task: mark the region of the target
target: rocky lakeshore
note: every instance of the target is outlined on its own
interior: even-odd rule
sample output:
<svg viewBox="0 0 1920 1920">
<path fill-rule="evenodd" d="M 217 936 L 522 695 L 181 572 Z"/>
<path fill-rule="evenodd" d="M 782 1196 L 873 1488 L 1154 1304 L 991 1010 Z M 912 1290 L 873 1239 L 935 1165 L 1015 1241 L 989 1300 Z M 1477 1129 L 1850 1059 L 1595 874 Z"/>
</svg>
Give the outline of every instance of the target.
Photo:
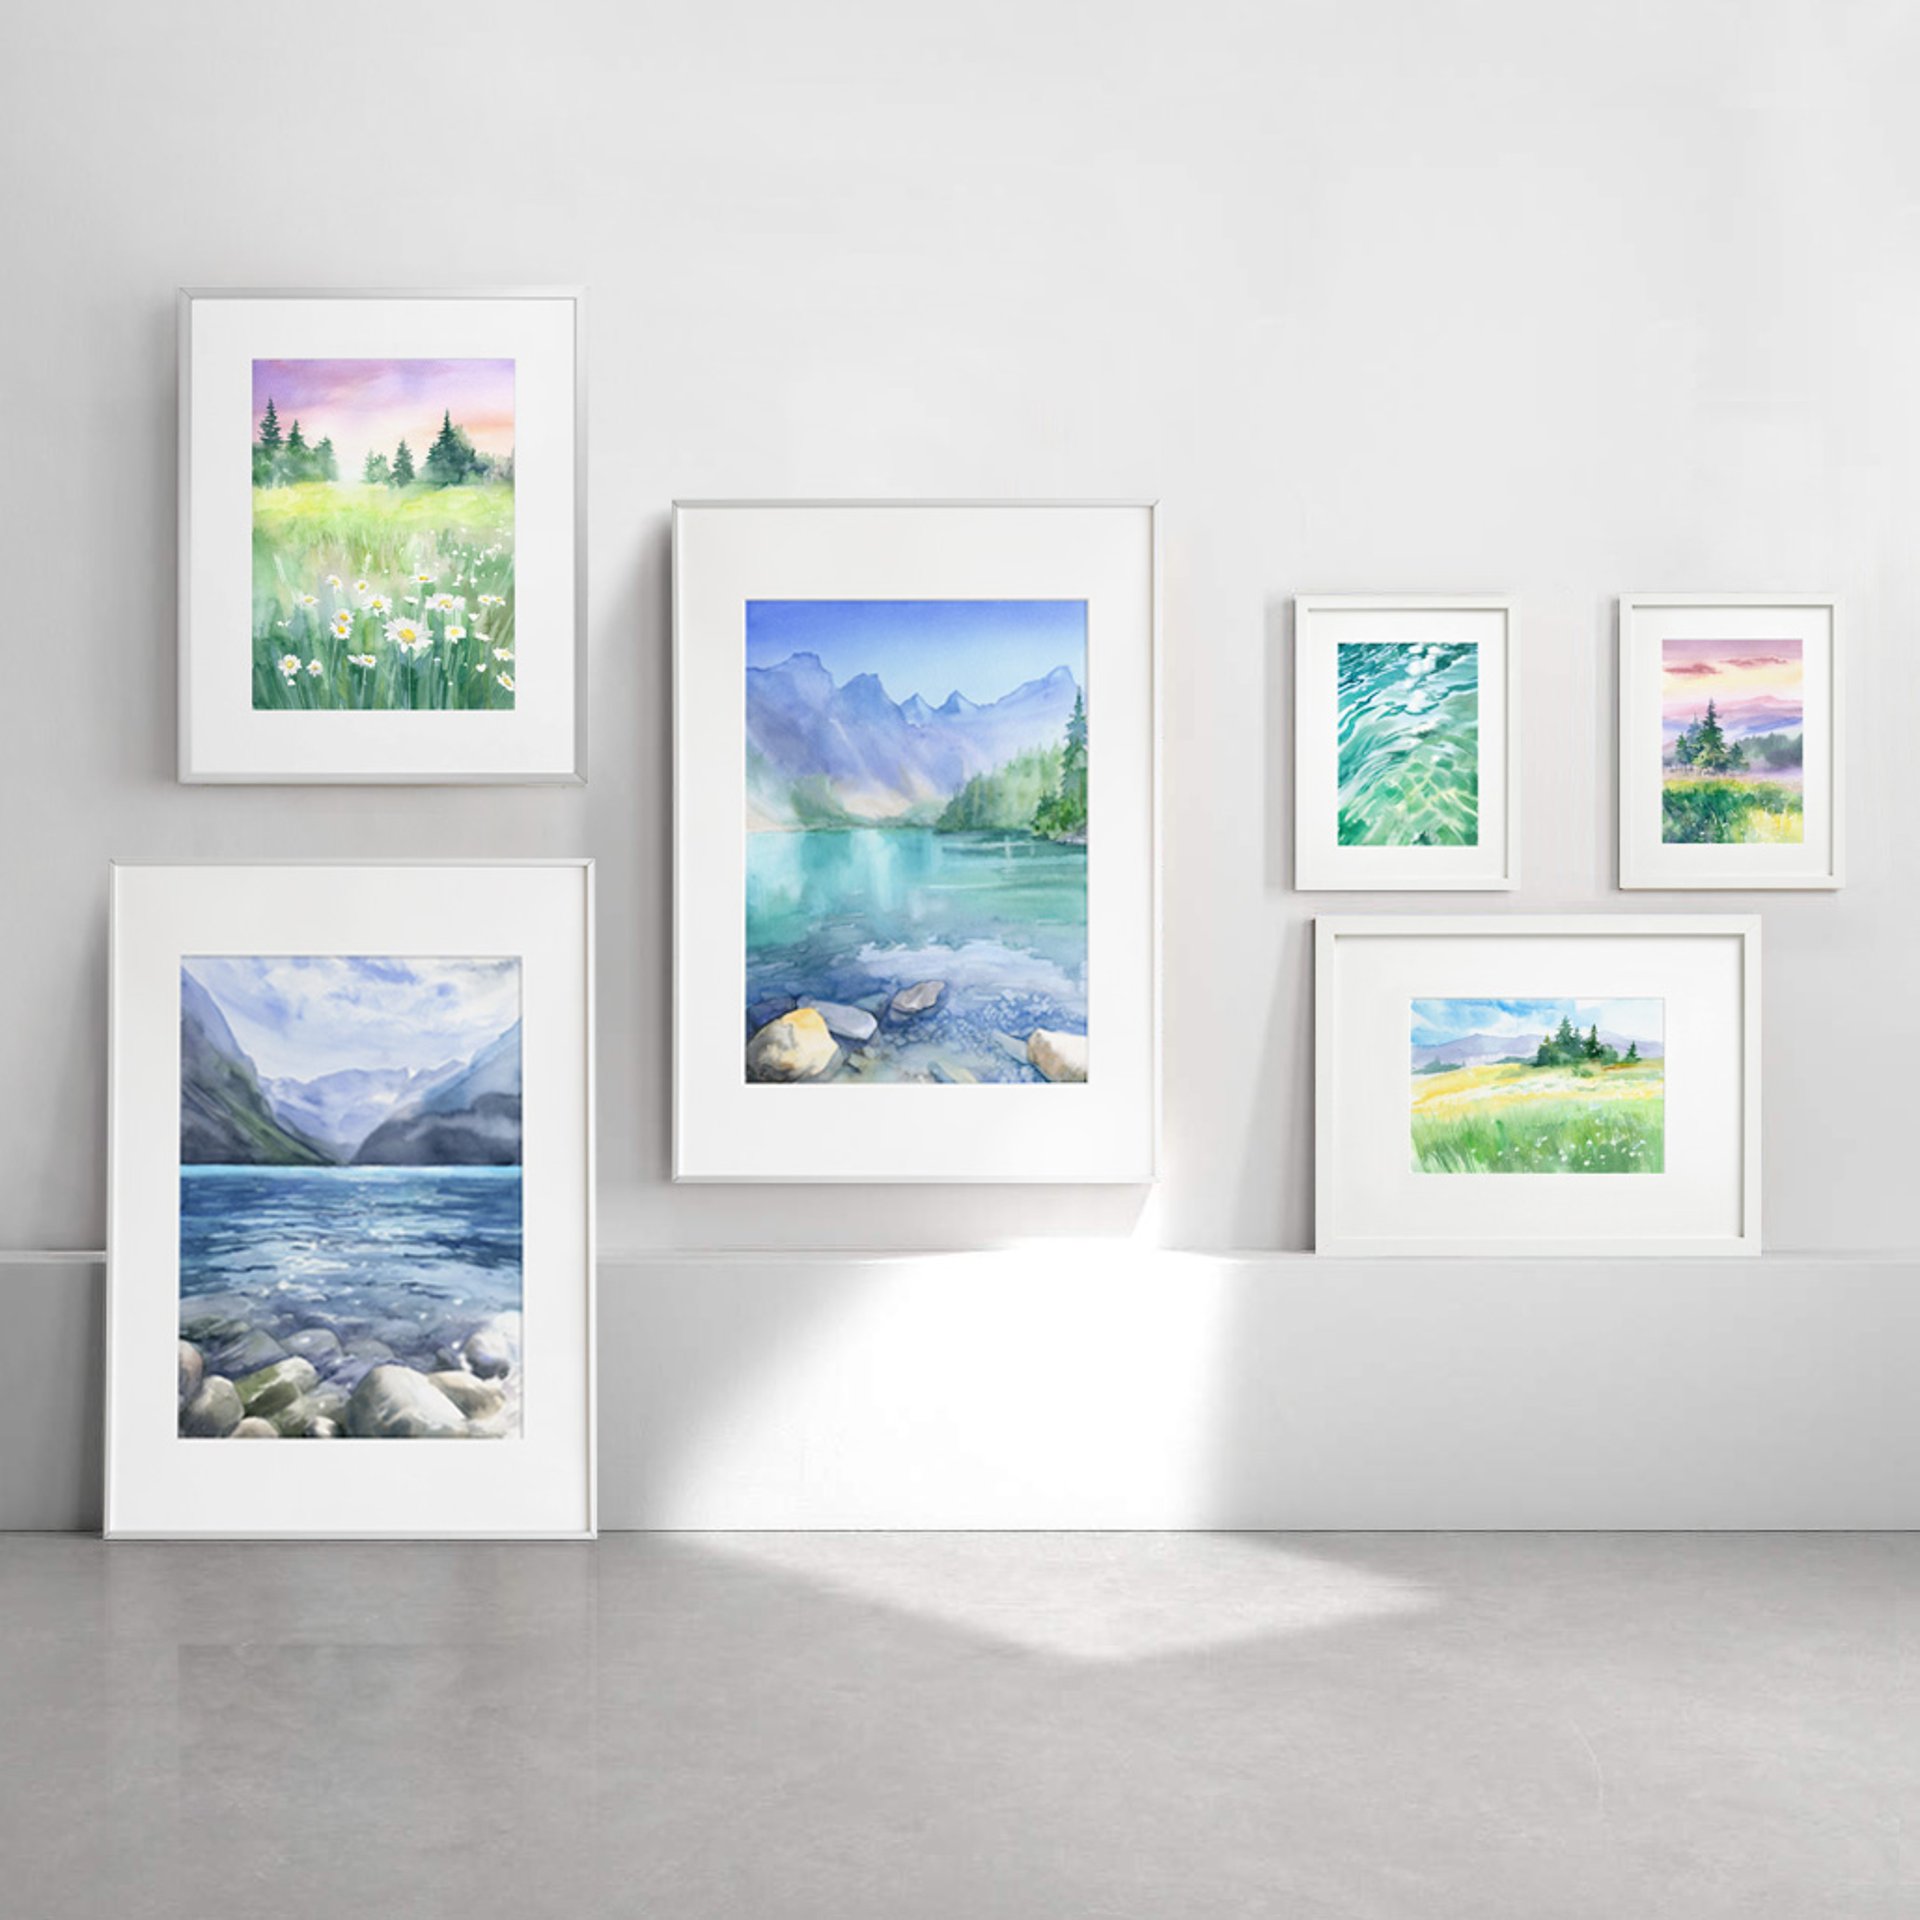
<svg viewBox="0 0 1920 1920">
<path fill-rule="evenodd" d="M 1014 991 L 956 992 L 946 979 L 924 979 L 899 983 L 850 1001 L 806 993 L 766 994 L 746 1010 L 745 1070 L 749 1081 L 777 1083 L 876 1081 L 943 1084 L 1082 1082 L 1087 1078 L 1087 1036 L 1070 1022 L 1074 1015 L 1046 995 Z"/>
<path fill-rule="evenodd" d="M 247 1293 L 187 1297 L 181 1302 L 177 1430 L 182 1438 L 434 1438 L 497 1437 L 519 1432 L 521 1338 L 519 1313 L 498 1313 L 476 1321 L 395 1317 L 374 1326 L 344 1324 L 321 1312 L 280 1309 Z"/>
</svg>

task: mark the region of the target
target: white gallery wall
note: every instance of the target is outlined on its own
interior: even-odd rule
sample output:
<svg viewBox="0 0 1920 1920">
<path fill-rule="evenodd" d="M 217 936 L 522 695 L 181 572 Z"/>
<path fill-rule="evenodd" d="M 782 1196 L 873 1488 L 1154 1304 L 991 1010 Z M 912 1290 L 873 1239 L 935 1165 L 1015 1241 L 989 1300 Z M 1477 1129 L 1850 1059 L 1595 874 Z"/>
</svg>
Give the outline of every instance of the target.
<svg viewBox="0 0 1920 1920">
<path fill-rule="evenodd" d="M 0 1526 L 89 1523 L 104 1173 L 106 863 L 111 859 L 589 855 L 597 858 L 605 1524 L 1919 1524 L 1915 1206 L 1920 878 L 1911 790 L 1920 743 L 1920 11 L 1898 4 L 1511 4 L 876 5 L 338 4 L 319 13 L 202 2 L 15 11 L 0 79 L 0 238 L 13 269 L 0 323 L 6 1084 L 0 1115 L 0 1251 L 10 1380 L 0 1422 Z M 726 496 L 1157 497 L 1164 554 L 1165 1176 L 1147 1189 L 676 1187 L 669 1181 L 669 502 Z M 186 789 L 174 783 L 175 288 L 571 284 L 588 286 L 591 782 L 582 790 Z M 1312 1264 L 1311 949 L 1316 911 L 1760 910 L 1765 918 L 1765 1238 L 1760 1262 Z M 1850 677 L 1848 886 L 1838 894 L 1623 895 L 1614 890 L 1613 595 L 1674 590 L 1840 594 Z M 1291 891 L 1290 595 L 1505 592 L 1521 601 L 1523 885 L 1487 897 L 1311 896 Z"/>
</svg>

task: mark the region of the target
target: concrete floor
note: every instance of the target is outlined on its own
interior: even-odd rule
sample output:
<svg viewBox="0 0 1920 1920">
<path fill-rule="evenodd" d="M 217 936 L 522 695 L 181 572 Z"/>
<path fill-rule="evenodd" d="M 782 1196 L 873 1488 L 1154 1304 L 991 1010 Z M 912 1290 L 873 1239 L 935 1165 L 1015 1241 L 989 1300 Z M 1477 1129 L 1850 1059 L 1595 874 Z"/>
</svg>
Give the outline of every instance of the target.
<svg viewBox="0 0 1920 1920">
<path fill-rule="evenodd" d="M 1660 1536 L 622 1535 L 597 1545 L 154 1545 L 0 1536 L 0 1913 L 23 1920 L 82 1917 L 448 1915 L 847 1920 L 1212 1920 L 1212 1916 L 1476 1916 L 1795 1920 L 1920 1914 L 1920 1536 Z"/>
</svg>

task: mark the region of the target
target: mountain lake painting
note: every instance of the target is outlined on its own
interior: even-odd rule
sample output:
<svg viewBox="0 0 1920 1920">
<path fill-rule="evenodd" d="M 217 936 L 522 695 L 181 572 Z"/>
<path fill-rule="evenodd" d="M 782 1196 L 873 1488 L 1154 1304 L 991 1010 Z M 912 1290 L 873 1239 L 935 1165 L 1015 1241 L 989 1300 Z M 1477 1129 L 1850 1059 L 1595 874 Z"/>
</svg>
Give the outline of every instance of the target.
<svg viewBox="0 0 1920 1920">
<path fill-rule="evenodd" d="M 511 1436 L 520 1432 L 522 1223 L 520 970 L 515 958 L 188 957 L 181 968 L 179 1435 L 190 1438 L 410 1438 Z"/>
<path fill-rule="evenodd" d="M 1046 1083 L 1087 1079 L 1088 711 L 1086 707 L 1087 606 L 1080 601 L 751 601 L 746 608 L 745 1078 L 758 1083 Z"/>
<path fill-rule="evenodd" d="M 507 710 L 514 706 L 514 362 L 510 360 L 257 360 L 252 363 L 252 705 L 257 710 Z"/>
<path fill-rule="evenodd" d="M 1338 839 L 1341 846 L 1470 847 L 1478 844 L 1479 729 L 1479 648 L 1471 643 L 1341 641 L 1337 661 Z"/>
<path fill-rule="evenodd" d="M 1411 1004 L 1412 1169 L 1421 1173 L 1659 1173 L 1664 1165 L 1664 1002 L 1658 999 L 1415 999 Z"/>
<path fill-rule="evenodd" d="M 1662 641 L 1662 840 L 1666 843 L 1803 843 L 1803 648 L 1799 639 L 1752 641 L 1668 638 Z"/>
</svg>

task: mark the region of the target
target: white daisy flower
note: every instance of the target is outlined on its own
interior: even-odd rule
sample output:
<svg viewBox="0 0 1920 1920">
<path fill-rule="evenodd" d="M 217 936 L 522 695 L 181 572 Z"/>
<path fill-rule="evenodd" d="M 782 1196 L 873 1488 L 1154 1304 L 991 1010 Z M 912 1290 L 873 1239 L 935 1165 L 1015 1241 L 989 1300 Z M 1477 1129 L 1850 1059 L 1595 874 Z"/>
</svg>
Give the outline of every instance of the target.
<svg viewBox="0 0 1920 1920">
<path fill-rule="evenodd" d="M 514 680 L 510 673 L 503 671 L 496 676 L 499 685 L 510 692 L 514 690 Z"/>
<path fill-rule="evenodd" d="M 504 662 L 510 662 L 513 658 L 513 653 L 511 649 L 502 647 L 496 647 L 492 649 L 494 659 Z"/>
<path fill-rule="evenodd" d="M 445 628 L 445 637 L 450 641 L 457 642 L 467 637 L 467 628 L 458 625 L 450 624 Z"/>
<path fill-rule="evenodd" d="M 341 609 L 334 614 L 330 623 L 333 636 L 337 639 L 345 639 L 350 636 L 353 628 L 353 617 L 347 610 Z"/>
<path fill-rule="evenodd" d="M 347 656 L 350 663 L 363 668 L 373 668 L 377 663 L 376 656 L 370 653 L 364 653 Z"/>
<path fill-rule="evenodd" d="M 307 608 L 316 607 L 319 603 L 318 596 L 308 593 L 301 593 L 297 598 L 297 604 Z"/>
<path fill-rule="evenodd" d="M 300 669 L 301 663 L 296 655 L 290 653 L 283 656 L 279 663 L 279 669 L 286 678 L 290 680 L 296 676 Z"/>
<path fill-rule="evenodd" d="M 338 575 L 330 574 L 325 579 L 324 583 L 327 588 L 336 592 L 341 589 L 342 581 Z"/>
<path fill-rule="evenodd" d="M 389 622 L 385 630 L 387 639 L 403 651 L 417 653 L 426 649 L 431 643 L 431 637 L 423 623 L 410 616 L 401 616 Z"/>
<path fill-rule="evenodd" d="M 323 676 L 324 668 L 321 660 L 315 659 L 308 662 L 306 669 L 309 676 L 317 678 Z"/>
<path fill-rule="evenodd" d="M 391 612 L 393 603 L 388 595 L 373 593 L 366 598 L 367 609 L 377 615 L 384 615 Z"/>
</svg>

